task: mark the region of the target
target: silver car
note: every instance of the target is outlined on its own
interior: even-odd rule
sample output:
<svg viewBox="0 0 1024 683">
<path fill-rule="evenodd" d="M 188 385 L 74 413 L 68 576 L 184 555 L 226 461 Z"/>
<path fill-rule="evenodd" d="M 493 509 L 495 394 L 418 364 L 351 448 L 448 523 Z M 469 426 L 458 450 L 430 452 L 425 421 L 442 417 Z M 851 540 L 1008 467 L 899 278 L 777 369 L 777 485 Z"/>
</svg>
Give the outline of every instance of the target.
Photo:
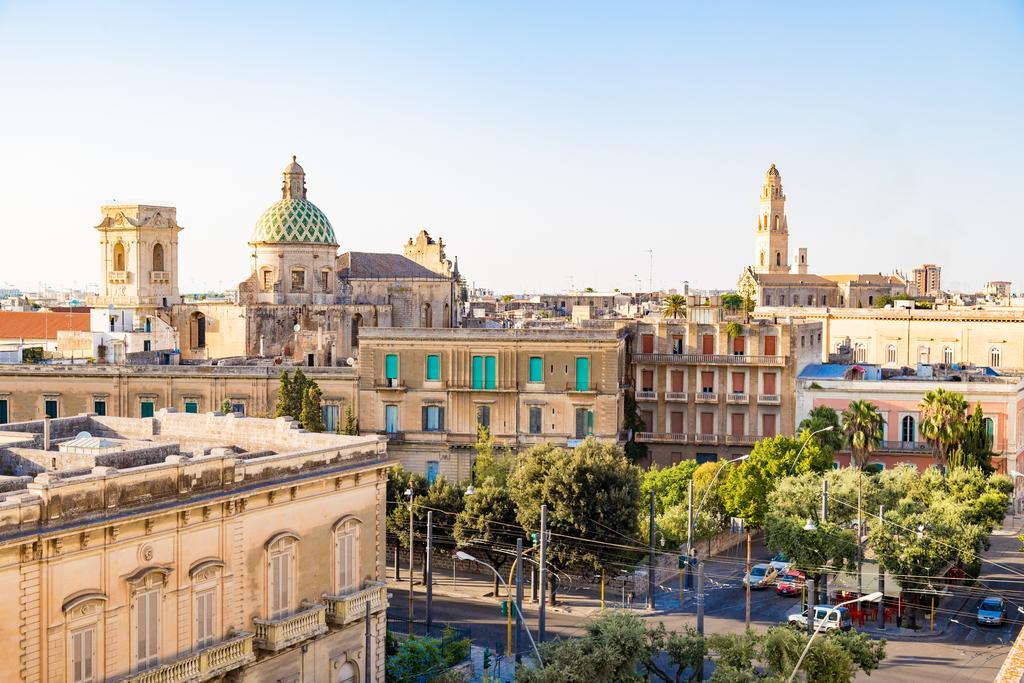
<svg viewBox="0 0 1024 683">
<path fill-rule="evenodd" d="M 769 564 L 765 563 L 760 563 L 752 567 L 749 575 L 745 575 L 743 581 L 744 586 L 750 585 L 750 589 L 762 589 L 768 587 L 775 579 L 777 575 L 776 569 Z"/>
</svg>

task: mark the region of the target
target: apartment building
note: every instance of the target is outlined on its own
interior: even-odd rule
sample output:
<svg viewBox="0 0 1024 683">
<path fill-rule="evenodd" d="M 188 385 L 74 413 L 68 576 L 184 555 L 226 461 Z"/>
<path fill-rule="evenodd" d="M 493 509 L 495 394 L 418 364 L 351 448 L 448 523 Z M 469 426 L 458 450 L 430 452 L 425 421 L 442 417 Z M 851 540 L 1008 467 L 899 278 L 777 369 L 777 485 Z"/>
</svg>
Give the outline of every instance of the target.
<svg viewBox="0 0 1024 683">
<path fill-rule="evenodd" d="M 0 681 L 88 683 L 102 680 L 132 683 L 191 683 L 210 680 L 310 682 L 384 680 L 386 589 L 383 583 L 387 462 L 385 439 L 305 433 L 286 417 L 276 420 L 162 411 L 147 419 L 87 415 L 5 425 L 0 433 L 0 585 L 11 616 L 0 624 L 0 641 L 7 643 Z"/>
<path fill-rule="evenodd" d="M 1018 375 L 1000 375 L 990 368 L 950 369 L 943 366 L 918 366 L 913 375 L 893 374 L 876 365 L 813 364 L 803 369 L 797 381 L 797 417 L 802 420 L 814 406 L 828 406 L 840 412 L 856 400 L 869 401 L 878 407 L 886 421 L 883 442 L 872 456 L 872 463 L 881 469 L 903 463 L 913 464 L 922 470 L 935 463 L 933 450 L 920 434 L 920 404 L 928 392 L 939 388 L 963 394 L 972 412 L 977 404 L 981 406 L 992 443 L 992 449 L 998 456 L 993 463 L 1001 473 L 1024 469 L 1024 378 Z M 838 458 L 842 464 L 848 463 L 848 453 L 841 453 Z"/>
<path fill-rule="evenodd" d="M 539 329 L 365 329 L 362 334 L 359 379 L 360 428 L 365 432 L 388 435 L 391 455 L 408 469 L 425 474 L 431 480 L 441 475 L 461 481 L 470 476 L 478 425 L 486 426 L 498 442 L 517 450 L 542 442 L 571 447 L 589 436 L 617 443 L 622 418 L 626 360 L 626 330 L 612 326 L 599 327 Z"/>
<path fill-rule="evenodd" d="M 699 322 L 694 315 L 689 320 L 636 323 L 637 346 L 631 361 L 637 406 L 646 430 L 636 435 L 638 442 L 647 443 L 651 460 L 661 465 L 672 464 L 688 458 L 704 462 L 736 457 L 748 452 L 757 439 L 795 432 L 795 381 L 801 369 L 821 357 L 821 324 L 804 322 L 778 322 L 773 319 L 748 322 L 716 320 L 712 315 Z"/>
<path fill-rule="evenodd" d="M 913 269 L 913 283 L 919 297 L 938 297 L 941 293 L 941 270 L 940 266 L 933 264 L 924 264 L 917 268 Z"/>
</svg>

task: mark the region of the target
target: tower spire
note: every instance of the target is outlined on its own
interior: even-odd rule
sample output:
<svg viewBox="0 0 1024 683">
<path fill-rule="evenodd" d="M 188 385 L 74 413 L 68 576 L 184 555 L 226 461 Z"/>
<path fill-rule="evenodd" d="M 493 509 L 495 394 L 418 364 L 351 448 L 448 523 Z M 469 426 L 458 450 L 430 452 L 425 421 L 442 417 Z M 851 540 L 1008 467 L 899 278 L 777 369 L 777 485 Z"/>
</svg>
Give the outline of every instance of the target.
<svg viewBox="0 0 1024 683">
<path fill-rule="evenodd" d="M 785 213 L 785 198 L 780 173 L 773 162 L 766 173 L 760 197 L 760 204 L 755 241 L 755 273 L 788 273 L 790 269 L 788 258 L 788 225 Z"/>
<path fill-rule="evenodd" d="M 304 170 L 297 162 L 296 155 L 293 155 L 291 163 L 287 165 L 284 171 L 284 181 L 282 189 L 282 198 L 287 199 L 306 199 L 305 175 Z"/>
</svg>

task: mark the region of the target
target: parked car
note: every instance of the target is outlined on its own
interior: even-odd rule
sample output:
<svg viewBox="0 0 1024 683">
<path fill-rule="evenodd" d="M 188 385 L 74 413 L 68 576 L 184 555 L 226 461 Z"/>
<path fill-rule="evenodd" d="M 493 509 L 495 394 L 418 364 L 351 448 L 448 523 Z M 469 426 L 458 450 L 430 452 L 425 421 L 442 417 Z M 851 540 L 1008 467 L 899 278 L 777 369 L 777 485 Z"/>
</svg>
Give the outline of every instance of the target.
<svg viewBox="0 0 1024 683">
<path fill-rule="evenodd" d="M 1006 618 L 1006 607 L 1003 599 L 999 597 L 988 597 L 982 601 L 977 610 L 977 623 L 980 625 L 987 625 L 1000 626 Z"/>
<path fill-rule="evenodd" d="M 792 567 L 792 561 L 782 553 L 780 552 L 775 554 L 769 564 L 775 569 L 777 573 L 781 575 Z"/>
<path fill-rule="evenodd" d="M 777 571 L 769 564 L 763 563 L 753 565 L 749 575 L 745 575 L 743 581 L 743 587 L 747 586 L 749 581 L 750 589 L 763 589 L 770 585 L 777 575 Z"/>
<path fill-rule="evenodd" d="M 803 572 L 790 569 L 779 574 L 776 580 L 776 594 L 786 596 L 796 596 L 801 594 L 804 586 L 806 577 Z"/>
<path fill-rule="evenodd" d="M 814 610 L 814 628 L 821 631 L 838 630 L 848 630 L 852 628 L 852 620 L 849 610 L 845 607 L 834 607 L 830 605 L 815 605 Z M 788 625 L 797 628 L 805 629 L 807 627 L 808 613 L 806 609 L 802 613 L 788 615 Z"/>
</svg>

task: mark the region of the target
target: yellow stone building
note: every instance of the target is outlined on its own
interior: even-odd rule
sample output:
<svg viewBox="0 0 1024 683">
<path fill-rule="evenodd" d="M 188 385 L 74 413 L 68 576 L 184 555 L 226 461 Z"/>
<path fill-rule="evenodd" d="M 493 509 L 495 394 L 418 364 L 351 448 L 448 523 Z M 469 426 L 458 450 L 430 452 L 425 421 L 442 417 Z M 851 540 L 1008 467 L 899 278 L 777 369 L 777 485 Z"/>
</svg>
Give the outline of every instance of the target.
<svg viewBox="0 0 1024 683">
<path fill-rule="evenodd" d="M 225 679 L 241 681 L 362 681 L 368 666 L 371 681 L 383 681 L 386 592 L 383 585 L 387 459 L 385 439 L 305 433 L 290 421 L 161 411 L 151 419 L 81 416 L 5 425 L 0 435 L 0 585 L 12 615 L 0 625 L 0 639 L 9 645 L 0 681 L 175 683 Z"/>
</svg>

